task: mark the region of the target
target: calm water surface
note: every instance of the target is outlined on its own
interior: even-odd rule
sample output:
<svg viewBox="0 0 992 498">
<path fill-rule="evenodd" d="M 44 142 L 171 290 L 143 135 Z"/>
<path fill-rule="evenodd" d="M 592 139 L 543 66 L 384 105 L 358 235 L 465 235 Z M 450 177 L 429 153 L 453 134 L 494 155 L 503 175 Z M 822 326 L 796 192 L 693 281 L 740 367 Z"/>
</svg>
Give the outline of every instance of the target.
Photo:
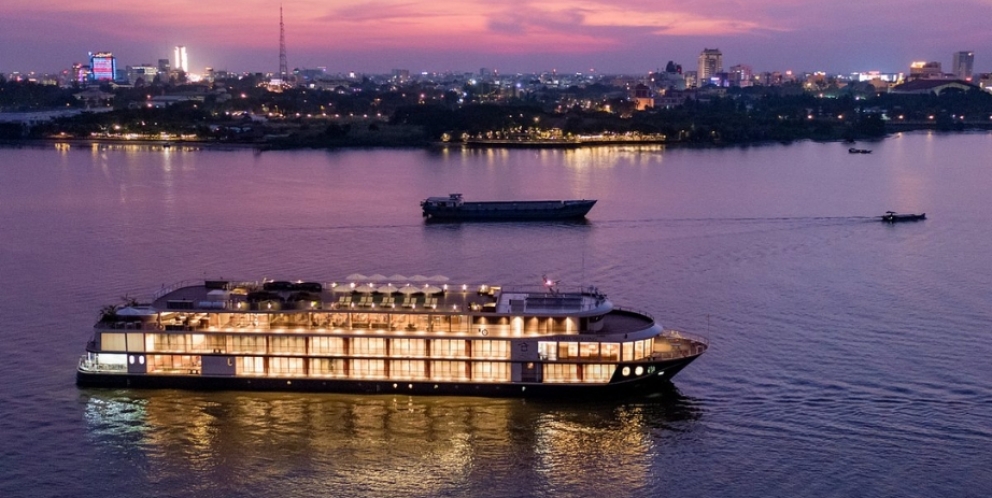
<svg viewBox="0 0 992 498">
<path fill-rule="evenodd" d="M 602 149 L 566 151 L 426 151 L 268 152 L 96 147 L 0 148 L 0 340 L 4 346 L 0 374 L 0 497 L 115 496 L 611 496 L 986 496 L 992 493 L 992 200 L 992 134 L 905 134 L 867 145 L 872 155 L 848 155 L 846 144 L 813 144 L 710 150 Z M 672 391 L 647 399 L 561 403 L 493 399 L 77 389 L 73 373 L 100 307 L 125 295 L 143 297 L 178 280 L 208 277 L 333 280 L 352 273 L 445 274 L 457 282 L 533 284 L 545 273 L 570 284 L 597 285 L 619 303 L 651 311 L 666 325 L 709 336 L 712 349 L 676 378 Z M 467 199 L 598 198 L 587 223 L 424 224 L 419 214 L 419 199 L 461 191 Z M 887 226 L 870 218 L 888 210 L 928 213 L 926 222 Z"/>
</svg>

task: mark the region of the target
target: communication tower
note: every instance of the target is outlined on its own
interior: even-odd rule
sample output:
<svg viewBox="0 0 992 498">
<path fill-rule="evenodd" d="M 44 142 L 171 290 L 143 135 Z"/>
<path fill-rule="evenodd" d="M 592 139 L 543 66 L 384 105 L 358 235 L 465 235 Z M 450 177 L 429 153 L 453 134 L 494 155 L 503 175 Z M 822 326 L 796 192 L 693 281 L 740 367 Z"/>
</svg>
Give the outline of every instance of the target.
<svg viewBox="0 0 992 498">
<path fill-rule="evenodd" d="M 281 3 L 280 5 L 280 21 L 279 26 L 280 30 L 279 47 L 279 72 L 280 78 L 283 84 L 287 84 L 289 75 L 287 59 L 283 18 L 283 11 Z"/>
</svg>

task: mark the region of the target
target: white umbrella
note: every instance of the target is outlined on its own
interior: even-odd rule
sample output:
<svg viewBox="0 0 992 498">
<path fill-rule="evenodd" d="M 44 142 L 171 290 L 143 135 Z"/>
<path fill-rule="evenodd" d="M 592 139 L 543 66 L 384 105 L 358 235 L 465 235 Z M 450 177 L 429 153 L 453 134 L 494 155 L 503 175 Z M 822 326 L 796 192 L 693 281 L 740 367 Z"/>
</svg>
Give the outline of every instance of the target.
<svg viewBox="0 0 992 498">
<path fill-rule="evenodd" d="M 333 286 L 332 287 L 332 292 L 352 292 L 353 288 L 349 285 L 339 283 Z"/>
<path fill-rule="evenodd" d="M 400 293 L 408 295 L 415 294 L 421 292 L 421 289 L 417 287 L 408 284 L 398 289 Z"/>
<path fill-rule="evenodd" d="M 442 283 L 447 282 L 450 280 L 448 277 L 441 275 L 436 275 L 429 277 L 429 280 L 433 282 L 437 282 Z"/>
<path fill-rule="evenodd" d="M 386 280 L 393 281 L 399 282 L 406 281 L 409 279 L 407 277 L 399 274 L 395 274 L 391 276 Z"/>
<path fill-rule="evenodd" d="M 390 294 L 394 293 L 398 291 L 397 287 L 391 284 L 388 284 L 377 287 L 376 292 L 386 294 Z"/>
<path fill-rule="evenodd" d="M 373 275 L 368 277 L 367 279 L 372 282 L 378 282 L 387 281 L 388 279 L 387 277 L 381 274 L 375 274 Z"/>
<path fill-rule="evenodd" d="M 415 282 L 425 282 L 429 280 L 428 277 L 426 277 L 422 275 L 413 275 L 415 276 L 409 278 L 410 281 Z"/>
<path fill-rule="evenodd" d="M 369 280 L 367 279 L 369 278 L 362 274 L 355 273 L 348 276 L 346 280 L 354 282 Z"/>
<path fill-rule="evenodd" d="M 423 287 L 423 292 L 428 295 L 441 293 L 442 289 L 439 287 L 432 285 L 427 285 Z"/>
<path fill-rule="evenodd" d="M 370 284 L 364 284 L 357 286 L 354 290 L 360 293 L 367 294 L 374 292 L 374 287 Z"/>
</svg>

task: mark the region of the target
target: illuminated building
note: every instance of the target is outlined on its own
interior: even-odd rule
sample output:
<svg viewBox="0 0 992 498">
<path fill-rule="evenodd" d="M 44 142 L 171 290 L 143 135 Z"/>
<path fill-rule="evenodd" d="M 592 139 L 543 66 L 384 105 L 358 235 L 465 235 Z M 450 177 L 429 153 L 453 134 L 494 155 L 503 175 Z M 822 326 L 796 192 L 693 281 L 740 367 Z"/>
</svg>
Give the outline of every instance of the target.
<svg viewBox="0 0 992 498">
<path fill-rule="evenodd" d="M 954 54 L 952 64 L 952 70 L 955 77 L 962 80 L 971 81 L 973 73 L 974 53 L 970 51 L 959 51 Z"/>
<path fill-rule="evenodd" d="M 112 53 L 108 52 L 91 53 L 89 54 L 91 71 L 90 76 L 91 81 L 95 81 L 99 82 L 106 81 L 115 81 L 117 71 L 116 64 L 116 60 Z"/>
<path fill-rule="evenodd" d="M 723 72 L 722 61 L 722 54 L 719 49 L 710 49 L 706 48 L 701 53 L 698 60 L 698 70 L 697 72 L 698 86 L 703 86 L 709 83 L 711 78 L 715 77 L 719 73 Z"/>
<path fill-rule="evenodd" d="M 926 62 L 922 61 L 911 62 L 909 80 L 924 79 L 944 79 L 945 76 L 942 70 L 941 62 L 935 61 Z"/>
<path fill-rule="evenodd" d="M 140 83 L 147 85 L 152 84 L 159 71 L 158 67 L 150 64 L 142 64 L 144 65 L 127 66 L 126 71 L 127 79 L 130 84 L 133 85 Z"/>
<path fill-rule="evenodd" d="M 188 66 L 187 52 L 185 46 L 176 46 L 174 50 L 174 69 L 185 73 L 189 73 Z"/>
</svg>

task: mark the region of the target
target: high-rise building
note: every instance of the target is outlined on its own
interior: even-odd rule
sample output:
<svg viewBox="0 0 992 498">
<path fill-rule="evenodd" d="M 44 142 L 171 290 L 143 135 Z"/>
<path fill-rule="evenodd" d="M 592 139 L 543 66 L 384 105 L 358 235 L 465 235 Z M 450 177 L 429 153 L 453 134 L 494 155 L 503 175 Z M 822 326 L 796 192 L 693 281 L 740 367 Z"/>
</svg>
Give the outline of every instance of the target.
<svg viewBox="0 0 992 498">
<path fill-rule="evenodd" d="M 973 71 L 974 53 L 970 51 L 959 51 L 953 55 L 952 70 L 956 78 L 963 80 L 969 81 L 972 79 Z"/>
<path fill-rule="evenodd" d="M 92 81 L 114 81 L 116 78 L 116 60 L 111 52 L 96 52 L 98 53 L 89 52 L 91 73 L 90 77 Z"/>
<path fill-rule="evenodd" d="M 697 74 L 698 82 L 698 86 L 703 86 L 709 82 L 710 78 L 714 77 L 718 73 L 723 72 L 722 63 L 722 54 L 719 49 L 711 49 L 705 48 L 701 53 L 698 60 L 698 69 Z"/>
<path fill-rule="evenodd" d="M 171 69 L 170 60 L 166 58 L 167 59 L 158 59 L 158 73 L 162 73 L 167 75 Z"/>
<path fill-rule="evenodd" d="M 175 70 L 185 72 L 183 73 L 188 73 L 188 62 L 186 48 L 185 46 L 176 46 L 174 50 L 174 62 L 175 60 L 174 68 Z"/>
</svg>

